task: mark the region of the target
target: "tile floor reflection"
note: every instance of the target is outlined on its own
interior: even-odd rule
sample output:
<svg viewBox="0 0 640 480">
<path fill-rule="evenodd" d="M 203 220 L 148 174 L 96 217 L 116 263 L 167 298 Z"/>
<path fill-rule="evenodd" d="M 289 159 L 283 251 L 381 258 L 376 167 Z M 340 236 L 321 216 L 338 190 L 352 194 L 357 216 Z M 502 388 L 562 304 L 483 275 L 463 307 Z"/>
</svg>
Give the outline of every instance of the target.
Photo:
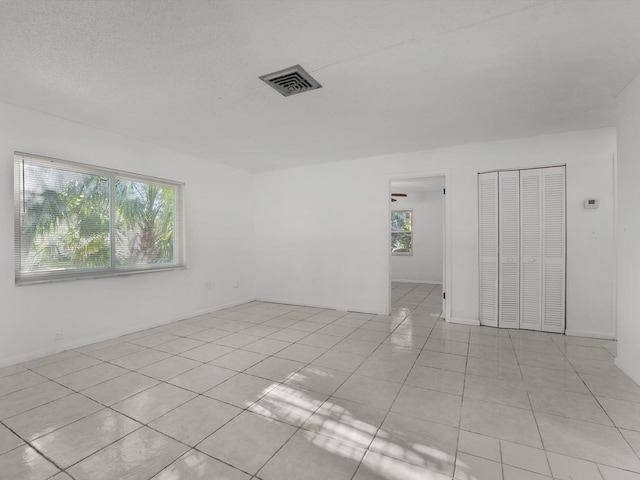
<svg viewBox="0 0 640 480">
<path fill-rule="evenodd" d="M 441 287 L 432 285 L 400 283 L 392 285 L 393 312 L 390 317 L 261 302 L 254 302 L 0 369 L 0 480 L 190 479 L 267 480 L 311 479 L 354 480 L 527 480 L 531 479 L 640 480 L 640 388 L 614 366 L 615 342 L 536 332 L 447 324 L 441 320 Z"/>
</svg>

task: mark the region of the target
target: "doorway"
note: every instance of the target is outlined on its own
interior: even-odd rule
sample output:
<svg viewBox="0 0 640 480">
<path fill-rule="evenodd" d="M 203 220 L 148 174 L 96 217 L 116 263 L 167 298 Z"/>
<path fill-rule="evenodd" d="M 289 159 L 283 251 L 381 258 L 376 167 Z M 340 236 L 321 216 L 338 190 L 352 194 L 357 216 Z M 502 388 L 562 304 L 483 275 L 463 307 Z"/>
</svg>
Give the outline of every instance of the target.
<svg viewBox="0 0 640 480">
<path fill-rule="evenodd" d="M 389 179 L 389 216 L 390 224 L 389 247 L 389 282 L 390 314 L 393 309 L 402 308 L 418 314 L 435 315 L 437 311 L 443 319 L 450 321 L 450 286 L 449 257 L 447 219 L 449 212 L 446 199 L 446 192 L 448 177 L 446 172 L 439 171 Z"/>
</svg>

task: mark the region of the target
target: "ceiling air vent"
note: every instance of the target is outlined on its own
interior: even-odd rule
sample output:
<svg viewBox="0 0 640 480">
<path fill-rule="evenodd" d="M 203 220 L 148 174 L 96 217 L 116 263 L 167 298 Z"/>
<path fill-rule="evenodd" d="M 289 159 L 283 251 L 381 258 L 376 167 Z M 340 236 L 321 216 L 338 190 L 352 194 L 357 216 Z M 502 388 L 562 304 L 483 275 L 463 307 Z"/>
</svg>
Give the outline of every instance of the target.
<svg viewBox="0 0 640 480">
<path fill-rule="evenodd" d="M 290 96 L 323 87 L 314 79 L 299 65 L 296 65 L 291 67 L 269 74 L 258 77 L 279 92 L 284 96 Z"/>
</svg>

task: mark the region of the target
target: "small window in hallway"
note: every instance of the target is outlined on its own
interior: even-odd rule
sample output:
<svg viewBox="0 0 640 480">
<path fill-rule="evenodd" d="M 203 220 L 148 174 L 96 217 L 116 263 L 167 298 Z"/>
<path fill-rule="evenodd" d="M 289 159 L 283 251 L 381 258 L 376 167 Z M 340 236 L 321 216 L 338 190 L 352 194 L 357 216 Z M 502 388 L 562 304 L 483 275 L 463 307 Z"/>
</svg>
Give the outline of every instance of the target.
<svg viewBox="0 0 640 480">
<path fill-rule="evenodd" d="M 413 255 L 412 220 L 412 210 L 397 210 L 391 212 L 391 251 L 392 255 Z"/>
</svg>

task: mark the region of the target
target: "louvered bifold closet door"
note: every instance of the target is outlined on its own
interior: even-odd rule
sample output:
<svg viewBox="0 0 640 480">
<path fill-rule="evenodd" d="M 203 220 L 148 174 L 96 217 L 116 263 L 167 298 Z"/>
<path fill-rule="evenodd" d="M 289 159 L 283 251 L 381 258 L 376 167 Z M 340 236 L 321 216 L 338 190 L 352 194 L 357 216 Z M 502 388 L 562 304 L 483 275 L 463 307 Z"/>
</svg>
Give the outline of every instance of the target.
<svg viewBox="0 0 640 480">
<path fill-rule="evenodd" d="M 478 174 L 479 210 L 479 241 L 480 305 L 480 324 L 488 326 L 498 327 L 498 172 Z"/>
<path fill-rule="evenodd" d="M 563 333 L 565 328 L 565 258 L 566 254 L 565 233 L 565 167 L 560 167 L 544 168 L 542 172 L 543 237 L 542 320 L 542 330 L 552 332 Z"/>
<path fill-rule="evenodd" d="M 501 328 L 519 328 L 519 203 L 519 171 L 500 171 L 499 176 L 499 317 L 498 321 Z"/>
<path fill-rule="evenodd" d="M 520 329 L 541 330 L 542 322 L 542 169 L 532 169 L 520 171 L 520 238 L 521 242 L 520 273 Z"/>
</svg>

